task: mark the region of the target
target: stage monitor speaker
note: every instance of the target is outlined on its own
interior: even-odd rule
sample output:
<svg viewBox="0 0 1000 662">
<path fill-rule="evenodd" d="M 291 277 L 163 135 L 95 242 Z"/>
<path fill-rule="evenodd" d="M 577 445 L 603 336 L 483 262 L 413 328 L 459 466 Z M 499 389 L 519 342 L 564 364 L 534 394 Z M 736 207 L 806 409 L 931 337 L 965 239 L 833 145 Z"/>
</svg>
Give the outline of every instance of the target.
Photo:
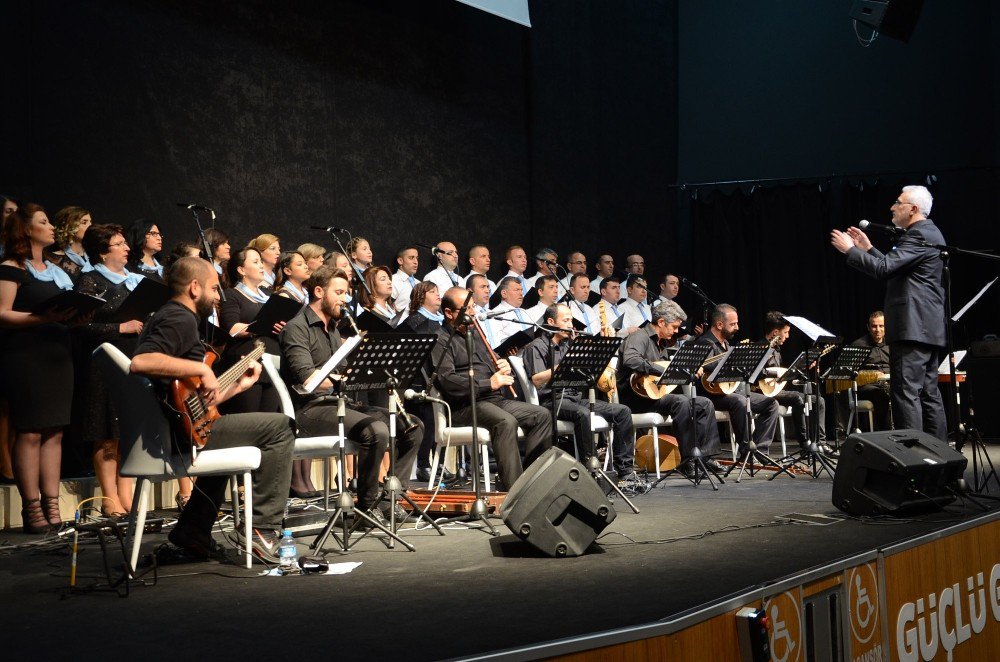
<svg viewBox="0 0 1000 662">
<path fill-rule="evenodd" d="M 908 42 L 914 30 L 923 6 L 923 0 L 856 0 L 850 12 L 850 17 L 870 27 L 887 36 L 904 42 Z"/>
<path fill-rule="evenodd" d="M 616 518 L 617 513 L 605 494 L 583 465 L 562 450 L 552 447 L 532 463 L 510 489 L 500 509 L 504 522 L 516 536 L 546 554 L 553 557 L 576 556 L 582 555 L 600 533 Z"/>
<path fill-rule="evenodd" d="M 954 500 L 958 480 L 963 477 L 967 463 L 966 458 L 935 437 L 917 430 L 892 430 L 852 434 L 841 448 L 833 486 L 833 505 L 850 515 L 865 516 L 881 515 L 902 516 L 942 507 Z"/>
</svg>

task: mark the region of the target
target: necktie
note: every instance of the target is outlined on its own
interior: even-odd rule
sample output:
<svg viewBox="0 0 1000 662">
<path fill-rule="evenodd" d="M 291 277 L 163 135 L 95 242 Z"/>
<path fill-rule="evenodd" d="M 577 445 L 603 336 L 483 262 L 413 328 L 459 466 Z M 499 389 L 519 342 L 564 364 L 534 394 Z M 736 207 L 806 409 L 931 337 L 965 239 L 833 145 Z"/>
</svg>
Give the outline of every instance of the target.
<svg viewBox="0 0 1000 662">
<path fill-rule="evenodd" d="M 413 288 L 416 284 L 416 281 L 414 277 L 413 276 L 409 276 L 408 279 L 409 283 Z"/>
<path fill-rule="evenodd" d="M 645 307 L 643 304 L 639 304 L 639 308 L 642 315 L 644 321 L 649 321 L 649 318 L 646 312 Z"/>
</svg>

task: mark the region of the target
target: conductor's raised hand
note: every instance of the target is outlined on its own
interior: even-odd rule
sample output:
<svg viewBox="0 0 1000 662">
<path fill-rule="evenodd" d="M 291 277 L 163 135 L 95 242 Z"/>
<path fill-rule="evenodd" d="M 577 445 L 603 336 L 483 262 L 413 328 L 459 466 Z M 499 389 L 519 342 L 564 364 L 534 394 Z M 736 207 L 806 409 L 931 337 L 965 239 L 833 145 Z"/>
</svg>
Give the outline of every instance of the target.
<svg viewBox="0 0 1000 662">
<path fill-rule="evenodd" d="M 866 234 L 860 228 L 852 226 L 853 227 L 848 228 L 847 233 L 851 238 L 856 246 L 862 250 L 868 252 L 872 247 L 872 243 Z"/>
<path fill-rule="evenodd" d="M 842 253 L 846 253 L 855 246 L 855 243 L 849 234 L 836 229 L 833 229 L 830 236 L 831 243 L 836 249 Z"/>
</svg>

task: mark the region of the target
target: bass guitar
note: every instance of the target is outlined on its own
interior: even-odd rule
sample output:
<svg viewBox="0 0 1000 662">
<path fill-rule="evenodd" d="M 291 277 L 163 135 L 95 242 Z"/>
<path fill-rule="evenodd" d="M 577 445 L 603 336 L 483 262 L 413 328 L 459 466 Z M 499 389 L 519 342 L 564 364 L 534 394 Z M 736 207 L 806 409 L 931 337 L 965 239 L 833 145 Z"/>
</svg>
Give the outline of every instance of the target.
<svg viewBox="0 0 1000 662">
<path fill-rule="evenodd" d="M 216 406 L 206 404 L 199 392 L 202 382 L 200 378 L 191 377 L 173 380 L 167 398 L 167 406 L 174 413 L 178 423 L 179 433 L 197 449 L 204 448 L 209 442 L 213 424 L 220 416 Z M 217 378 L 220 393 L 224 391 L 238 381 L 241 376 L 246 373 L 252 363 L 260 359 L 266 351 L 263 341 L 258 340 L 251 351 Z M 204 362 L 210 366 L 217 360 L 218 355 L 210 351 L 205 354 Z"/>
</svg>

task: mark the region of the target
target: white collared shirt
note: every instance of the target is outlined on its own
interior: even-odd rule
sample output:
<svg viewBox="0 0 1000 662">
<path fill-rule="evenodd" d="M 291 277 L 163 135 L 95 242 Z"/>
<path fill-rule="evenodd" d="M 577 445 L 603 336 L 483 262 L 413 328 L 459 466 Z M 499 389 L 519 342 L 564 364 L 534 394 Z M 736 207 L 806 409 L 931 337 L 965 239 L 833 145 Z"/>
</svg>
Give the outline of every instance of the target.
<svg viewBox="0 0 1000 662">
<path fill-rule="evenodd" d="M 530 321 L 525 311 L 512 307 L 508 302 L 502 302 L 492 310 L 496 313 L 505 313 L 503 317 L 508 317 L 512 319 L 503 319 L 495 318 L 489 321 L 495 324 L 493 328 L 496 333 L 495 337 L 498 346 L 508 339 L 509 337 L 522 330 L 531 330 L 529 326 L 520 323 L 514 318 Z"/>
<path fill-rule="evenodd" d="M 574 301 L 569 303 L 574 319 L 586 325 L 585 332 L 592 334 L 599 334 L 601 330 L 600 320 L 598 316 L 594 314 L 592 308 L 585 303 Z"/>
<path fill-rule="evenodd" d="M 435 283 L 438 287 L 440 294 L 443 296 L 446 291 L 452 287 L 462 287 L 464 283 L 463 278 L 451 271 L 446 271 L 443 267 L 439 266 L 426 274 L 423 280 Z"/>
<path fill-rule="evenodd" d="M 623 328 L 626 329 L 634 327 L 638 327 L 645 322 L 651 321 L 651 310 L 649 304 L 644 302 L 637 302 L 629 297 L 621 306 L 624 312 Z"/>
<path fill-rule="evenodd" d="M 605 277 L 599 276 L 595 276 L 590 283 L 590 287 L 591 291 L 596 292 L 594 293 L 600 294 L 600 286 Z"/>
<path fill-rule="evenodd" d="M 409 276 L 399 268 L 392 277 L 392 296 L 394 300 L 394 305 L 397 312 L 405 311 L 409 305 L 413 288 L 421 281 L 414 276 Z"/>
<path fill-rule="evenodd" d="M 529 284 L 529 280 L 522 275 L 516 273 L 512 271 L 508 271 L 508 273 L 503 277 L 512 277 L 517 279 L 521 283 L 522 287 L 522 295 L 526 295 L 528 290 Z"/>
<path fill-rule="evenodd" d="M 461 286 L 467 287 L 468 278 L 476 274 L 484 276 L 486 275 L 478 272 L 472 271 L 469 275 L 461 278 Z M 495 293 L 497 285 L 491 280 L 487 276 L 487 280 L 489 287 L 489 292 L 491 297 Z"/>
</svg>

